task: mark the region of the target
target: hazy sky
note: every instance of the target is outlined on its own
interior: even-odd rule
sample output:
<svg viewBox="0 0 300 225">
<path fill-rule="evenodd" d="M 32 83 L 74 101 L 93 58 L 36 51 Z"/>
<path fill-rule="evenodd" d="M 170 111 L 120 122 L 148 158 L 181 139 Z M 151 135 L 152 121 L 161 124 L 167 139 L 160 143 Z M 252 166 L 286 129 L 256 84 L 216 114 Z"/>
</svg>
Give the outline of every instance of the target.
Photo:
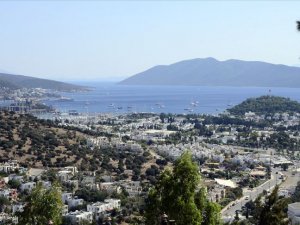
<svg viewBox="0 0 300 225">
<path fill-rule="evenodd" d="M 158 64 L 169 64 L 182 60 L 195 58 L 214 57 L 220 60 L 232 59 L 257 60 L 291 65 L 300 64 L 300 33 L 296 29 L 296 20 L 300 20 L 300 2 L 294 1 L 189 1 L 167 1 L 163 2 L 153 1 L 62 1 L 0 1 L 0 69 L 15 73 L 62 80 L 115 80 L 135 74 Z"/>
</svg>

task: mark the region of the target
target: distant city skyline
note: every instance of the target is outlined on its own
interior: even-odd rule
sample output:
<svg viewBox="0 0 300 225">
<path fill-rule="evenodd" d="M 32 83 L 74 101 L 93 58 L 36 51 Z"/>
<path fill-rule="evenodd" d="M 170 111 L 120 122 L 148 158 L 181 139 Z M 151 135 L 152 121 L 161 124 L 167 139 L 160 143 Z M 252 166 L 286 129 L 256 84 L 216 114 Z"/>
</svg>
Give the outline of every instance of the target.
<svg viewBox="0 0 300 225">
<path fill-rule="evenodd" d="M 154 1 L 72 1 L 0 1 L 0 43 L 1 47 L 0 64 L 0 71 L 6 71 L 11 73 L 65 81 L 88 80 L 103 80 L 117 81 L 157 65 L 169 64 L 188 59 L 213 57 L 219 60 L 237 59 L 251 61 L 263 61 L 277 64 L 300 65 L 300 34 L 296 27 L 296 21 L 300 19 L 299 9 L 300 2 L 294 1 L 166 1 L 162 2 Z"/>
</svg>

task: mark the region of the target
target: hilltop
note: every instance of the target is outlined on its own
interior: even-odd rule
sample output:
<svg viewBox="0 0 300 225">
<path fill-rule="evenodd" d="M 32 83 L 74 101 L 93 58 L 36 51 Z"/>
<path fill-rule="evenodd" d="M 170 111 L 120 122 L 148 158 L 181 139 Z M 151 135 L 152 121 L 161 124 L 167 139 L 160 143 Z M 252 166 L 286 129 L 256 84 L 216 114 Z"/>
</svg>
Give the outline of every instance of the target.
<svg viewBox="0 0 300 225">
<path fill-rule="evenodd" d="M 37 88 L 50 89 L 60 91 L 80 91 L 87 90 L 87 88 L 85 87 L 67 83 L 52 80 L 46 79 L 37 78 L 28 76 L 20 75 L 16 75 L 4 73 L 0 73 L 0 88 L 16 89 L 27 88 Z"/>
<path fill-rule="evenodd" d="M 171 85 L 220 86 L 240 86 L 273 87 L 300 87 L 300 68 L 283 65 L 279 65 L 256 61 L 229 60 L 223 61 L 219 61 L 213 58 L 206 58 L 202 59 L 198 58 L 196 59 L 182 61 L 169 65 L 164 65 L 156 66 L 147 70 L 132 76 L 120 82 L 119 84 L 130 85 Z"/>
<path fill-rule="evenodd" d="M 256 98 L 250 98 L 237 105 L 232 108 L 231 108 L 227 110 L 232 114 L 237 115 L 244 115 L 245 113 L 250 111 L 259 114 L 270 114 L 288 112 L 295 112 L 300 113 L 300 103 L 284 97 L 272 96 L 266 95 L 268 96 L 263 96 Z"/>
</svg>

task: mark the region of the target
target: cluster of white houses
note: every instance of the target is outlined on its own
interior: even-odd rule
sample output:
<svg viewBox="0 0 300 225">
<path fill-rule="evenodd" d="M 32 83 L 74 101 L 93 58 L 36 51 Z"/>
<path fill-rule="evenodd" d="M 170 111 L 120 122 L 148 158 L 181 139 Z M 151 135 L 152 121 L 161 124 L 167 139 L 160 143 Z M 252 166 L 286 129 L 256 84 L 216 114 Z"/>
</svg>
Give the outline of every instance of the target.
<svg viewBox="0 0 300 225">
<path fill-rule="evenodd" d="M 20 202 L 18 197 L 20 193 L 30 193 L 37 186 L 37 182 L 40 182 L 45 189 L 51 188 L 51 181 L 44 181 L 40 179 L 44 170 L 38 170 L 34 172 L 31 170 L 27 171 L 27 178 L 21 175 L 13 174 L 17 169 L 21 169 L 17 161 L 10 161 L 5 163 L 0 164 L 0 170 L 8 174 L 6 177 L 0 179 L 0 196 L 6 198 L 12 202 L 12 214 L 2 213 L 0 215 L 0 224 L 8 221 L 13 224 L 17 224 L 17 218 L 15 215 L 16 212 L 22 212 L 26 203 Z M 82 199 L 75 196 L 70 192 L 63 192 L 61 197 L 64 204 L 62 214 L 65 218 L 67 218 L 70 224 L 79 224 L 83 221 L 87 221 L 91 222 L 100 218 L 107 218 L 113 210 L 120 211 L 121 203 L 120 199 L 114 199 L 110 198 L 106 199 L 102 202 L 97 202 L 87 203 Z M 131 182 L 120 181 L 118 182 L 103 182 L 99 184 L 94 184 L 91 188 L 106 190 L 111 190 L 111 193 L 116 190 L 121 191 L 121 187 L 125 188 L 132 195 L 138 194 L 141 190 L 139 182 L 134 182 L 132 185 Z M 78 188 L 79 180 L 71 180 L 78 172 L 77 167 L 66 167 L 57 172 L 57 176 L 62 182 L 71 183 L 76 183 Z M 13 180 L 18 181 L 20 184 L 19 189 L 8 188 L 7 183 Z M 80 182 L 89 185 L 89 182 L 93 183 L 95 180 L 93 176 L 87 176 Z"/>
<path fill-rule="evenodd" d="M 104 202 L 99 202 L 88 204 L 87 205 L 87 209 L 85 210 L 79 210 L 68 212 L 64 211 L 63 213 L 64 217 L 68 218 L 70 223 L 73 224 L 78 224 L 81 222 L 86 221 L 91 222 L 94 220 L 98 221 L 101 217 L 102 218 L 108 217 L 113 210 L 119 210 L 121 206 L 120 201 L 119 199 L 105 199 Z M 78 201 L 72 201 L 73 204 L 83 204 L 83 202 L 78 199 Z"/>
</svg>

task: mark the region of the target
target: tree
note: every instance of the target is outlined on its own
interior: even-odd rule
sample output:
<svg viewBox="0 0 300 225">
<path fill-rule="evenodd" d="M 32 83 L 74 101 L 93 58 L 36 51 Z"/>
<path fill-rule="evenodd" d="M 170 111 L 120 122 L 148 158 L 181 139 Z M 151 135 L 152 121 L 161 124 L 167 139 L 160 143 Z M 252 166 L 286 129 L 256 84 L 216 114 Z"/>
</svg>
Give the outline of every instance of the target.
<svg viewBox="0 0 300 225">
<path fill-rule="evenodd" d="M 26 225 L 43 225 L 47 224 L 51 220 L 54 225 L 60 225 L 62 221 L 62 214 L 61 216 L 63 204 L 61 197 L 61 193 L 60 188 L 55 182 L 50 189 L 45 189 L 40 182 L 36 188 L 32 190 L 31 194 L 27 197 L 26 202 L 27 202 L 22 213 L 20 213 L 19 220 L 19 224 Z"/>
<path fill-rule="evenodd" d="M 220 214 L 221 208 L 219 204 L 212 202 L 207 202 L 207 205 L 205 209 L 204 210 L 205 213 L 203 219 L 202 225 L 220 225 L 221 223 L 221 218 Z"/>
<path fill-rule="evenodd" d="M 19 181 L 15 179 L 11 180 L 9 180 L 8 183 L 9 186 L 14 189 L 18 189 L 19 188 L 21 184 L 20 181 Z"/>
<path fill-rule="evenodd" d="M 220 224 L 220 208 L 217 204 L 209 202 L 206 197 L 206 193 L 204 188 L 200 188 L 200 191 L 197 192 L 200 180 L 200 174 L 197 165 L 192 161 L 192 157 L 189 152 L 185 152 L 181 156 L 175 163 L 173 171 L 167 170 L 162 173 L 155 187 L 150 190 L 147 200 L 146 211 L 145 215 L 146 219 L 146 224 L 157 225 L 159 224 L 159 218 L 162 213 L 166 213 L 170 219 L 176 220 L 176 225 L 216 225 Z"/>
<path fill-rule="evenodd" d="M 292 201 L 295 202 L 299 202 L 300 200 L 300 182 L 298 182 L 294 192 L 291 197 Z"/>
<path fill-rule="evenodd" d="M 287 171 L 288 167 L 289 167 L 288 164 L 284 164 L 281 166 L 284 171 Z"/>
<path fill-rule="evenodd" d="M 0 212 L 3 212 L 8 205 L 10 205 L 10 201 L 5 197 L 4 196 L 0 196 Z"/>
<path fill-rule="evenodd" d="M 257 222 L 258 225 L 287 225 L 289 221 L 284 219 L 287 218 L 286 210 L 289 203 L 289 199 L 285 198 L 279 198 L 278 195 L 278 186 L 276 186 L 272 193 L 268 196 L 267 196 L 264 204 L 261 208 L 260 212 L 258 215 Z"/>
<path fill-rule="evenodd" d="M 297 28 L 299 32 L 300 30 L 300 21 L 297 21 Z"/>
</svg>

